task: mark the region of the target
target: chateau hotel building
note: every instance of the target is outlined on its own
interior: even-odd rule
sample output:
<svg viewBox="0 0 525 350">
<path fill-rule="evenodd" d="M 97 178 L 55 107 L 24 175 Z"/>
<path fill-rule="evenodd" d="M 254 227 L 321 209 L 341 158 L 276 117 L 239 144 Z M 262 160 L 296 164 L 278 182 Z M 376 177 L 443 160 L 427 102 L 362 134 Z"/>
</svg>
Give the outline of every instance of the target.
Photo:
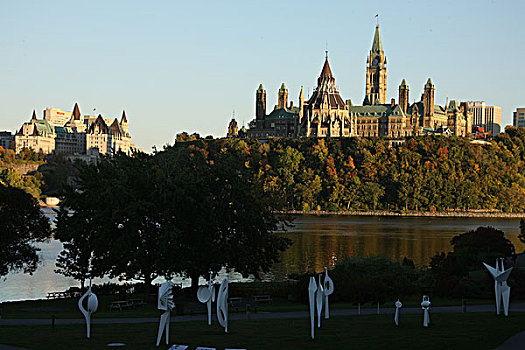
<svg viewBox="0 0 525 350">
<path fill-rule="evenodd" d="M 399 87 L 397 103 L 394 98 L 387 102 L 387 59 L 383 50 L 380 34 L 379 26 L 377 24 L 371 50 L 367 59 L 365 90 L 365 97 L 362 106 L 353 105 L 350 99 L 343 100 L 335 84 L 335 79 L 330 66 L 327 55 L 313 94 L 306 101 L 302 86 L 298 103 L 295 107 L 292 101 L 288 102 L 288 91 L 284 82 L 278 92 L 278 103 L 271 112 L 267 115 L 266 100 L 266 91 L 261 83 L 256 93 L 255 123 L 251 122 L 251 128 L 246 131 L 246 137 L 334 137 L 367 136 L 402 137 L 414 135 L 437 134 L 465 136 L 471 132 L 472 124 L 472 116 L 469 112 L 469 103 L 452 100 L 445 106 L 436 105 L 434 101 L 434 85 L 430 77 L 424 86 L 420 101 L 410 104 L 409 99 L 409 87 L 404 78 Z M 229 136 L 245 136 L 236 133 L 236 121 L 231 120 L 229 130 Z"/>
<path fill-rule="evenodd" d="M 120 122 L 117 118 L 107 119 L 101 116 L 81 115 L 79 107 L 76 103 L 72 112 L 63 111 L 53 108 L 47 108 L 44 112 L 44 119 L 38 119 L 34 110 L 30 121 L 23 124 L 19 131 L 15 134 L 14 139 L 15 148 L 17 153 L 24 148 L 32 148 L 35 152 L 52 153 L 60 153 L 74 155 L 98 156 L 100 154 L 110 154 L 120 151 L 130 155 L 136 148 L 135 144 L 131 142 L 131 137 L 129 133 L 127 117 L 124 110 Z"/>
</svg>

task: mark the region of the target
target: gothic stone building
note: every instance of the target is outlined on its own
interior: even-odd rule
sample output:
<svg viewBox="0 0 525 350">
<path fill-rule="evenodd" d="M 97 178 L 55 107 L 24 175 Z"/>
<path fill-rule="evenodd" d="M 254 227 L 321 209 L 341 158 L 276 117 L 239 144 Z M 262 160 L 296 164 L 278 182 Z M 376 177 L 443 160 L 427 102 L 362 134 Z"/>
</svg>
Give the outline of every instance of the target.
<svg viewBox="0 0 525 350">
<path fill-rule="evenodd" d="M 344 100 L 340 95 L 335 83 L 335 78 L 330 67 L 327 54 L 315 90 L 306 101 L 302 86 L 297 106 L 293 106 L 293 101 L 288 102 L 288 90 L 283 82 L 278 92 L 278 103 L 270 113 L 266 114 L 266 91 L 261 83 L 256 93 L 255 119 L 245 134 L 249 137 L 346 137 L 352 136 L 385 137 L 402 137 L 414 135 L 434 134 L 466 136 L 470 133 L 472 126 L 472 117 L 467 103 L 457 103 L 454 99 L 445 106 L 436 105 L 434 101 L 435 89 L 430 77 L 423 89 L 420 101 L 409 104 L 409 88 L 404 78 L 399 87 L 397 104 L 393 97 L 388 104 L 387 97 L 387 61 L 382 45 L 379 26 L 376 27 L 371 50 L 367 59 L 365 90 L 365 97 L 362 106 L 354 106 L 350 99 Z"/>
</svg>

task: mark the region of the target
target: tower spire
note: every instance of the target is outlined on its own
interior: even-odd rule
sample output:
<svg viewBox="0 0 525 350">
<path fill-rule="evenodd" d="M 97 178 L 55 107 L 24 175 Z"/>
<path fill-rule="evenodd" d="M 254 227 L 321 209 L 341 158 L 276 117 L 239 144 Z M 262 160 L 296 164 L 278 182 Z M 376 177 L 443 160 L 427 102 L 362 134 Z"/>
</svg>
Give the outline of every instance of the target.
<svg viewBox="0 0 525 350">
<path fill-rule="evenodd" d="M 32 118 L 30 119 L 34 120 L 37 120 L 37 118 L 35 110 L 33 110 Z"/>
<path fill-rule="evenodd" d="M 81 116 L 80 109 L 79 111 L 78 103 L 75 103 L 73 113 L 73 119 L 76 120 L 80 120 Z"/>
<path fill-rule="evenodd" d="M 383 53 L 383 51 L 380 33 L 379 24 L 377 23 L 374 37 L 372 47 L 371 53 L 374 54 L 379 55 Z"/>
</svg>

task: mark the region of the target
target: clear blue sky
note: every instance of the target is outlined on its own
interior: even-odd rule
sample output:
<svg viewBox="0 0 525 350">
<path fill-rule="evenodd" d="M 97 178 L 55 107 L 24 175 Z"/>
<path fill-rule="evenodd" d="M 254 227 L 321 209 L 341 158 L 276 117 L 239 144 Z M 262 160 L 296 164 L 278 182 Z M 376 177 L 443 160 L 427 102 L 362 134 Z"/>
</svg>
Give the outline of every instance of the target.
<svg viewBox="0 0 525 350">
<path fill-rule="evenodd" d="M 366 1 L 200 1 L 0 1 L 0 130 L 17 130 L 35 108 L 40 119 L 46 106 L 70 110 L 77 101 L 82 113 L 90 113 L 94 108 L 107 117 L 119 116 L 126 109 L 133 140 L 148 152 L 153 144 L 159 146 L 173 142 L 176 133 L 184 131 L 224 136 L 233 110 L 238 121 L 247 123 L 254 118 L 254 95 L 260 82 L 267 88 L 267 105 L 273 109 L 279 85 L 285 82 L 296 104 L 300 86 L 311 92 L 322 67 L 326 44 L 329 51 L 330 63 L 342 96 L 360 104 L 364 96 L 364 79 L 366 58 L 372 42 L 376 13 L 380 15 L 382 40 L 388 63 L 388 98 L 397 97 L 397 87 L 405 77 L 410 87 L 410 100 L 419 99 L 424 83 L 431 76 L 436 88 L 436 103 L 445 104 L 445 98 L 463 100 L 484 100 L 489 104 L 502 106 L 503 125 L 511 123 L 512 112 L 519 106 L 525 106 L 525 24 L 525 1 Z"/>
</svg>

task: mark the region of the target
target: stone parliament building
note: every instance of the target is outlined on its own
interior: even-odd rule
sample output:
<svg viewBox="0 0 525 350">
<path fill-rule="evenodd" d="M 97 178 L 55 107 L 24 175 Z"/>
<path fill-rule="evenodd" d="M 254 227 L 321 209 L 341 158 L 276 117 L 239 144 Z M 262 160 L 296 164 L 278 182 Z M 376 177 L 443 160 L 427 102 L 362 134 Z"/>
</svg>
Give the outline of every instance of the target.
<svg viewBox="0 0 525 350">
<path fill-rule="evenodd" d="M 295 107 L 292 101 L 288 102 L 288 90 L 283 82 L 278 92 L 278 103 L 271 112 L 267 115 L 266 92 L 262 83 L 256 91 L 255 120 L 251 122 L 248 130 L 238 130 L 237 122 L 233 118 L 228 128 L 228 137 L 253 137 L 257 138 L 274 137 L 347 137 L 356 136 L 397 138 L 415 135 L 432 134 L 466 136 L 472 132 L 472 114 L 469 110 L 469 103 L 452 100 L 445 106 L 436 105 L 434 101 L 434 85 L 430 77 L 423 88 L 420 101 L 410 104 L 409 99 L 409 88 L 404 78 L 399 87 L 397 104 L 394 98 L 387 102 L 387 61 L 382 45 L 379 26 L 377 24 L 371 50 L 367 59 L 365 90 L 365 97 L 361 106 L 353 105 L 350 99 L 344 100 L 339 94 L 327 55 L 315 88 L 311 96 L 306 101 L 302 86 L 298 103 Z"/>
</svg>

